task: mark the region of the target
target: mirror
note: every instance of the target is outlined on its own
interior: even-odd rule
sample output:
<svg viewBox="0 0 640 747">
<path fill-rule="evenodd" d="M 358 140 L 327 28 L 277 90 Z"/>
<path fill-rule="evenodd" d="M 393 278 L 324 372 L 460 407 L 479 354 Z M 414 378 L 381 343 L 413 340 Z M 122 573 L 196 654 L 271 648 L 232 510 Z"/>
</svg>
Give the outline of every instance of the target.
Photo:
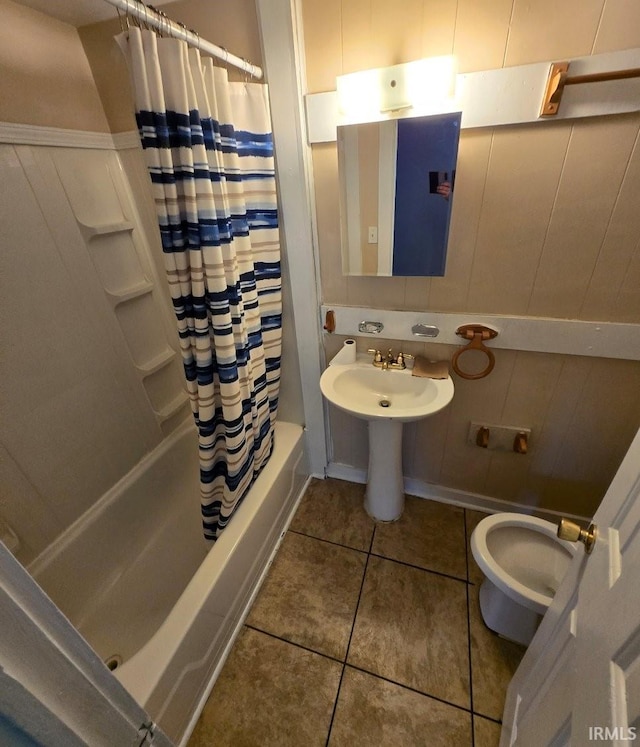
<svg viewBox="0 0 640 747">
<path fill-rule="evenodd" d="M 407 276 L 444 276 L 446 253 L 454 189 L 461 116 L 459 112 L 424 117 L 406 118 L 338 127 L 338 153 L 343 274 L 348 275 Z"/>
</svg>

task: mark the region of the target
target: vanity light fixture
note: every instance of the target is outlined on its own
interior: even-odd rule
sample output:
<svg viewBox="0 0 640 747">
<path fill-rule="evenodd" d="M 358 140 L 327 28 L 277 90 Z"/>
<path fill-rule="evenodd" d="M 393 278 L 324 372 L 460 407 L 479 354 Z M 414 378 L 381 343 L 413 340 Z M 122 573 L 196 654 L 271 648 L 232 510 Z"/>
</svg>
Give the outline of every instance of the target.
<svg viewBox="0 0 640 747">
<path fill-rule="evenodd" d="M 386 119 L 389 113 L 411 109 L 411 115 L 437 114 L 455 110 L 455 58 L 451 55 L 423 59 L 389 67 L 366 70 L 337 77 L 337 86 L 339 109 L 343 119 L 343 124 Z"/>
</svg>

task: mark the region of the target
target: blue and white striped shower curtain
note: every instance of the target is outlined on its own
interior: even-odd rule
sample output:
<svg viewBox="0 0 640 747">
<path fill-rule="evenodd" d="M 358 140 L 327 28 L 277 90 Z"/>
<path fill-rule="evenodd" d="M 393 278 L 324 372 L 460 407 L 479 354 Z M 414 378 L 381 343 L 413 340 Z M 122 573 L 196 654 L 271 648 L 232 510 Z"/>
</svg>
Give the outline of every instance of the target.
<svg viewBox="0 0 640 747">
<path fill-rule="evenodd" d="M 180 40 L 158 37 L 152 32 L 134 28 L 117 38 L 129 63 L 134 90 L 137 119 L 155 199 L 167 275 L 176 318 L 191 405 L 198 429 L 204 537 L 215 541 L 271 454 L 279 390 L 281 347 L 281 270 L 272 136 L 266 86 L 254 83 L 229 83 L 226 72 Z"/>
</svg>

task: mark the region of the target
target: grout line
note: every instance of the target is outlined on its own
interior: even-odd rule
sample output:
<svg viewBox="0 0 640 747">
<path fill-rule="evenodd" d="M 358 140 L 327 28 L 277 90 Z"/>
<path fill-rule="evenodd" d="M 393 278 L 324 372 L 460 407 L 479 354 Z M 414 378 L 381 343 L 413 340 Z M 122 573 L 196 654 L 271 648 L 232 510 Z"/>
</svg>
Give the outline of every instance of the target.
<svg viewBox="0 0 640 747">
<path fill-rule="evenodd" d="M 371 556 L 370 551 L 373 545 L 375 533 L 375 524 L 374 526 L 367 555 L 357 602 L 354 614 L 344 660 L 342 663 L 342 669 L 338 688 L 332 711 L 325 747 L 328 747 L 329 742 L 341 689 L 353 633 L 366 577 L 369 561 Z"/>
<path fill-rule="evenodd" d="M 473 716 L 484 719 L 493 723 L 497 725 L 502 726 L 503 723 L 502 720 L 497 719 L 493 717 L 491 717 L 481 713 L 473 712 Z"/>
<path fill-rule="evenodd" d="M 471 709 L 460 705 L 411 686 L 389 678 L 354 664 L 350 663 L 345 665 L 355 670 L 374 677 L 381 680 L 417 694 L 432 699 L 441 703 L 455 708 L 466 713 L 472 714 L 473 713 Z"/>
<path fill-rule="evenodd" d="M 376 553 L 369 553 L 374 557 L 380 558 L 385 560 L 432 574 L 466 584 L 471 583 L 466 579 L 442 572 L 420 566 Z"/>
<path fill-rule="evenodd" d="M 372 551 L 375 534 L 375 526 L 370 543 L 369 551 L 364 550 L 340 543 L 329 540 L 297 530 L 288 529 L 287 531 L 298 535 L 315 539 L 328 544 L 362 553 L 366 553 L 372 556 L 387 560 L 405 566 L 437 575 L 467 584 L 476 585 L 467 579 L 443 572 L 417 565 L 378 553 Z"/>
<path fill-rule="evenodd" d="M 303 536 L 314 539 L 329 544 L 346 549 L 352 550 L 366 555 L 369 551 L 347 545 L 310 534 L 297 530 L 289 529 L 287 531 L 298 535 Z"/>
<path fill-rule="evenodd" d="M 411 686 L 384 676 L 352 663 L 347 664 L 346 661 L 315 650 L 262 629 L 250 624 L 245 623 L 244 627 L 300 649 L 343 665 L 343 673 L 346 666 L 355 670 L 423 696 L 453 707 L 459 710 L 472 714 L 501 725 L 502 721 L 493 717 L 481 713 L 477 713 L 470 709 L 432 694 L 415 688 Z M 336 703 L 339 695 L 339 689 L 336 698 Z"/>
<path fill-rule="evenodd" d="M 338 702 L 341 690 L 346 665 L 343 661 L 342 668 L 339 683 L 331 715 L 331 717 L 326 740 L 325 747 L 328 747 L 330 739 Z"/>
<path fill-rule="evenodd" d="M 471 723 L 471 740 L 472 747 L 475 747 L 474 722 L 473 714 L 474 710 L 473 681 L 472 654 L 471 627 L 470 602 L 470 591 L 468 582 L 465 587 L 467 602 L 468 647 L 469 675 L 469 693 L 472 716 Z M 465 509 L 464 514 L 465 542 L 465 552 L 467 571 L 467 580 L 469 577 L 469 541 L 467 521 L 467 512 Z"/>
<path fill-rule="evenodd" d="M 376 531 L 377 528 L 375 523 L 374 522 L 373 531 L 371 537 L 368 553 L 372 555 Z"/>
<path fill-rule="evenodd" d="M 317 655 L 340 664 L 344 664 L 343 660 L 322 652 L 321 652 L 299 643 L 285 638 L 271 632 L 258 627 L 252 624 L 244 623 L 245 627 L 254 631 L 259 632 L 270 637 L 298 648 Z"/>
</svg>

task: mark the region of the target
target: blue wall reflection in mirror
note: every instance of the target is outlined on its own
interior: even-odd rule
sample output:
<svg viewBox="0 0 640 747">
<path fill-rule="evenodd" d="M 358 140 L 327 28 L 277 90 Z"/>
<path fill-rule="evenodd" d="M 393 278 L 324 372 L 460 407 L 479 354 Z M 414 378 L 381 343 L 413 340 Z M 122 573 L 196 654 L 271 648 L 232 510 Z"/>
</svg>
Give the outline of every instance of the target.
<svg viewBox="0 0 640 747">
<path fill-rule="evenodd" d="M 457 113 L 430 117 L 398 120 L 395 203 L 393 245 L 393 275 L 406 276 L 443 276 L 445 271 L 446 251 L 455 183 L 456 165 L 461 115 Z"/>
<path fill-rule="evenodd" d="M 448 234 L 455 187 L 456 164 L 461 118 L 460 112 L 423 117 L 407 118 L 338 127 L 338 144 L 343 272 L 348 275 L 409 276 L 443 276 L 445 269 Z"/>
</svg>

